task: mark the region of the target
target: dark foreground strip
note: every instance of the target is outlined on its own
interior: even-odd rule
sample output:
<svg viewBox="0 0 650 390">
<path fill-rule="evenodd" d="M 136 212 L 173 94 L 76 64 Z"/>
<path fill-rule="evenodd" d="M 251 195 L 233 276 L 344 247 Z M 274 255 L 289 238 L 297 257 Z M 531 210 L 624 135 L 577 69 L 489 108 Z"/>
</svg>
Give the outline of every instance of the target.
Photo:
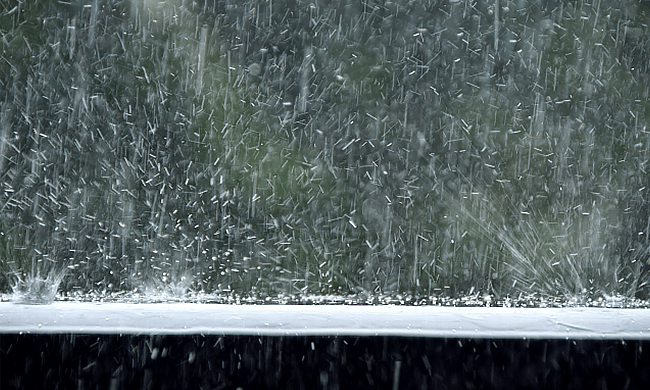
<svg viewBox="0 0 650 390">
<path fill-rule="evenodd" d="M 0 381 L 3 389 L 31 389 L 50 388 L 73 389 L 385 389 L 619 389 L 650 389 L 650 341 L 582 340 L 540 340 L 385 337 L 333 336 L 229 336 L 171 335 L 153 336 L 78 334 L 5 334 L 0 336 Z"/>
</svg>

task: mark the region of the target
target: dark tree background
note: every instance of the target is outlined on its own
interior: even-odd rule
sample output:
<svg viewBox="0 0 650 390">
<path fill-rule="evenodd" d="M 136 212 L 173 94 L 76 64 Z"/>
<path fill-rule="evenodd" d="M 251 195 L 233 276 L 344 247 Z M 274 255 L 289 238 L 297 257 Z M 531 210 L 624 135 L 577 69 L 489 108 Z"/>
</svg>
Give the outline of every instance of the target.
<svg viewBox="0 0 650 390">
<path fill-rule="evenodd" d="M 0 5 L 0 258 L 4 291 L 15 277 L 68 270 L 62 286 L 66 295 L 126 291 L 185 294 L 187 290 L 248 295 L 394 293 L 446 295 L 485 293 L 501 296 L 534 293 L 554 296 L 647 295 L 649 247 L 648 174 L 648 21 L 650 10 L 645 1 L 458 1 L 202 1 L 98 0 L 55 2 L 9 0 Z"/>
</svg>

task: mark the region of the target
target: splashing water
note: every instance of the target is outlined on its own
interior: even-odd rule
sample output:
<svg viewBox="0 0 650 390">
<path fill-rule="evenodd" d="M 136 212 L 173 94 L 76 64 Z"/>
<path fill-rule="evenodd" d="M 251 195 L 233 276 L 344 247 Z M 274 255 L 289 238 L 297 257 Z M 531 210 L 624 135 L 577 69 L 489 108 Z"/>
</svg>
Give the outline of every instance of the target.
<svg viewBox="0 0 650 390">
<path fill-rule="evenodd" d="M 56 296 L 59 286 L 65 275 L 65 270 L 57 272 L 52 271 L 44 278 L 39 275 L 35 275 L 31 274 L 22 278 L 16 273 L 16 281 L 12 286 L 13 292 L 12 299 L 15 303 L 35 305 L 46 305 L 52 303 Z"/>
<path fill-rule="evenodd" d="M 361 0 L 324 2 L 247 0 L 229 5 L 215 1 L 95 0 L 79 8 L 67 2 L 25 2 L 0 10 L 3 50 L 0 77 L 0 293 L 12 289 L 15 302 L 49 303 L 60 289 L 63 298 L 91 299 L 140 293 L 143 298 L 180 299 L 198 294 L 250 297 L 354 296 L 374 302 L 399 295 L 450 297 L 494 296 L 494 301 L 530 295 L 611 301 L 607 296 L 647 299 L 650 293 L 650 177 L 647 173 L 650 150 L 648 91 L 650 73 L 647 9 L 630 0 L 600 6 L 601 2 L 543 2 L 537 7 L 523 2 L 413 2 L 401 0 L 372 5 Z M 33 260 L 66 268 L 70 277 L 35 266 Z"/>
</svg>

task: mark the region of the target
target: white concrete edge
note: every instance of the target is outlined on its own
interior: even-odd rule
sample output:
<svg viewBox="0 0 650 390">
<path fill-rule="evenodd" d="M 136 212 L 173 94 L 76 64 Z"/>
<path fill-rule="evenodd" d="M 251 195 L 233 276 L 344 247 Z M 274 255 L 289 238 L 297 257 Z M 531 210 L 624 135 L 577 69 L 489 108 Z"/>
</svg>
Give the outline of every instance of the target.
<svg viewBox="0 0 650 390">
<path fill-rule="evenodd" d="M 182 335 L 323 336 L 386 336 L 456 338 L 641 340 L 650 339 L 650 309 L 558 308 L 469 308 L 422 306 L 350 306 L 238 305 L 171 303 L 137 304 L 56 302 L 50 305 L 34 306 L 0 302 L 0 334 L 64 334 Z"/>
</svg>

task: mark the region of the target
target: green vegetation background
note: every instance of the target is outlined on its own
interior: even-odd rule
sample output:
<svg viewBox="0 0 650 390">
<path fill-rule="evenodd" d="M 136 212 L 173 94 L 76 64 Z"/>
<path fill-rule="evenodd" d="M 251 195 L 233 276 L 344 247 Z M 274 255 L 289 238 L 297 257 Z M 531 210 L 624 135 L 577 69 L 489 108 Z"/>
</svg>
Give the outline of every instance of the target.
<svg viewBox="0 0 650 390">
<path fill-rule="evenodd" d="M 63 292 L 161 291 L 182 295 L 189 289 L 241 295 L 395 293 L 450 295 L 469 293 L 595 296 L 603 293 L 647 297 L 650 221 L 648 166 L 649 7 L 642 1 L 331 1 L 206 1 L 98 0 L 58 2 L 8 0 L 0 5 L 0 224 L 0 287 L 6 292 L 15 275 L 44 274 L 67 268 Z"/>
</svg>

